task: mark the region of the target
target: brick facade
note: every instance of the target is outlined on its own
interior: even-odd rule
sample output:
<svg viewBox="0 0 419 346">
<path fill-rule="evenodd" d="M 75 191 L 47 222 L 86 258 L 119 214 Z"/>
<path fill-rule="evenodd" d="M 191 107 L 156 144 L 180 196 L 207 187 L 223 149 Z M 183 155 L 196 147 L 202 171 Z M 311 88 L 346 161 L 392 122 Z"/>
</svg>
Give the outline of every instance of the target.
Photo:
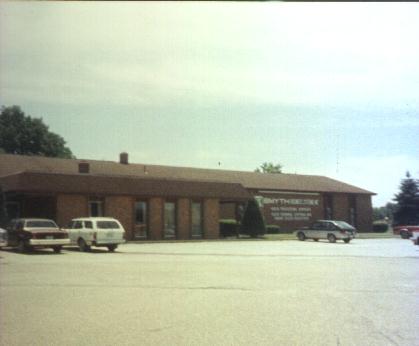
<svg viewBox="0 0 419 346">
<path fill-rule="evenodd" d="M 163 228 L 164 224 L 163 219 L 163 214 L 164 202 L 162 198 L 158 198 L 154 197 L 149 199 L 149 239 L 154 240 L 159 240 L 163 238 Z"/>
<path fill-rule="evenodd" d="M 105 198 L 105 205 L 104 216 L 114 217 L 120 221 L 126 232 L 126 239 L 133 239 L 133 230 L 134 226 L 133 211 L 133 201 L 131 197 L 121 196 L 110 196 Z"/>
<path fill-rule="evenodd" d="M 56 198 L 56 218 L 57 224 L 61 227 L 67 226 L 67 225 L 73 218 L 84 217 L 88 216 L 88 200 L 87 196 L 79 195 L 59 194 Z"/>
<path fill-rule="evenodd" d="M 219 237 L 219 203 L 218 199 L 205 199 L 203 205 L 204 213 L 203 211 L 204 219 L 204 238 L 209 239 L 214 239 Z"/>
<path fill-rule="evenodd" d="M 357 229 L 362 232 L 372 232 L 372 212 L 371 195 L 357 195 L 356 198 L 356 202 L 357 224 Z"/>
<path fill-rule="evenodd" d="M 346 194 L 333 194 L 333 201 L 332 199 L 333 207 L 333 217 L 331 217 L 335 220 L 339 220 L 349 222 L 349 204 L 348 195 Z"/>
<path fill-rule="evenodd" d="M 177 221 L 177 239 L 189 239 L 191 236 L 191 204 L 189 199 L 185 198 L 181 198 L 177 200 L 177 204 L 176 209 L 177 213 L 176 217 Z"/>
</svg>

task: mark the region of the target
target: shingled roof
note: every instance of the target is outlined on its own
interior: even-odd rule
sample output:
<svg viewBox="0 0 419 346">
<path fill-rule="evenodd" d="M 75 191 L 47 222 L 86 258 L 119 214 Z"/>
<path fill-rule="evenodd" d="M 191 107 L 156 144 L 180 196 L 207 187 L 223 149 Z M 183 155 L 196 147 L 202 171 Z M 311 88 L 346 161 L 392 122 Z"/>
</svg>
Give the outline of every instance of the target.
<svg viewBox="0 0 419 346">
<path fill-rule="evenodd" d="M 79 172 L 79 163 L 84 162 L 89 163 L 89 176 L 103 176 L 124 178 L 161 179 L 170 181 L 211 182 L 241 184 L 245 189 L 260 190 L 272 190 L 306 192 L 324 192 L 370 194 L 375 193 L 323 176 L 291 174 L 272 174 L 238 171 L 180 167 L 138 164 L 122 164 L 118 162 L 106 161 L 50 158 L 35 156 L 28 156 L 0 154 L 0 177 L 3 177 L 29 171 L 41 173 L 73 175 L 87 175 Z"/>
</svg>

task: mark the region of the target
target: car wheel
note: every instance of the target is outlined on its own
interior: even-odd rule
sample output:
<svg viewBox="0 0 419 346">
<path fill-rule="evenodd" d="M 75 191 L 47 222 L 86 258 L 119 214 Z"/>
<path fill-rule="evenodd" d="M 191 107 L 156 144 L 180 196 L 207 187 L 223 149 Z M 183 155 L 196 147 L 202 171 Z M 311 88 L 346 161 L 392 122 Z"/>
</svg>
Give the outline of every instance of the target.
<svg viewBox="0 0 419 346">
<path fill-rule="evenodd" d="M 306 238 L 305 234 L 303 232 L 299 232 L 297 235 L 297 236 L 300 241 L 304 241 Z"/>
<path fill-rule="evenodd" d="M 312 239 L 316 242 L 320 239 L 315 238 Z"/>
<path fill-rule="evenodd" d="M 61 246 L 55 246 L 54 245 L 53 250 L 55 253 L 60 253 L 62 248 Z"/>
<path fill-rule="evenodd" d="M 90 248 L 86 243 L 84 239 L 80 238 L 78 241 L 79 250 L 82 252 L 86 252 L 90 250 Z"/>
<path fill-rule="evenodd" d="M 108 245 L 107 247 L 110 252 L 113 252 L 117 247 L 117 245 Z"/>
<path fill-rule="evenodd" d="M 327 238 L 330 243 L 334 243 L 336 242 L 336 238 L 335 235 L 331 234 L 328 234 Z"/>
<path fill-rule="evenodd" d="M 351 239 L 343 239 L 345 243 L 349 243 Z"/>
<path fill-rule="evenodd" d="M 18 247 L 17 248 L 20 253 L 24 253 L 27 252 L 27 248 L 26 244 L 24 240 L 19 240 L 18 245 Z"/>
<path fill-rule="evenodd" d="M 400 230 L 400 235 L 402 239 L 408 239 L 409 237 L 409 235 L 407 231 L 403 230 L 401 232 Z"/>
</svg>

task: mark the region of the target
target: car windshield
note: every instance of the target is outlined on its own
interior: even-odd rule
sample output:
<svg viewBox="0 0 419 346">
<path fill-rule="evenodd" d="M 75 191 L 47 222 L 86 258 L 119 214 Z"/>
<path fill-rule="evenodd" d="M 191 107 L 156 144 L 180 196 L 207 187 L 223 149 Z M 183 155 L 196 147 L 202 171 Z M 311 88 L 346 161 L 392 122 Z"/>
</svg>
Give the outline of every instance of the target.
<svg viewBox="0 0 419 346">
<path fill-rule="evenodd" d="M 114 221 L 97 221 L 97 228 L 102 229 L 118 229 L 119 227 L 118 223 Z"/>
<path fill-rule="evenodd" d="M 343 229 L 347 229 L 354 230 L 355 228 L 351 225 L 343 221 L 335 221 L 335 224 L 339 226 L 339 227 Z"/>
<path fill-rule="evenodd" d="M 56 222 L 45 220 L 34 220 L 30 221 L 27 221 L 26 223 L 26 227 L 31 228 L 55 228 L 59 227 L 54 223 Z"/>
</svg>

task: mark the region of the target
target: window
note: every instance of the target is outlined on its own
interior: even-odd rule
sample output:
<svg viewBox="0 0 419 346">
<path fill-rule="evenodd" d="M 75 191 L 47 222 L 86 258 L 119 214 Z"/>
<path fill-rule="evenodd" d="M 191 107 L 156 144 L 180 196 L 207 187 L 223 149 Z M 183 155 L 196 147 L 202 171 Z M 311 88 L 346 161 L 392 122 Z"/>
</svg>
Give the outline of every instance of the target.
<svg viewBox="0 0 419 346">
<path fill-rule="evenodd" d="M 331 195 L 324 195 L 324 215 L 325 219 L 330 220 L 334 219 L 333 218 L 333 199 Z"/>
<path fill-rule="evenodd" d="M 100 229 L 118 229 L 120 228 L 117 222 L 113 221 L 97 221 L 97 228 Z"/>
<path fill-rule="evenodd" d="M 325 225 L 327 228 L 327 224 L 326 226 L 323 222 L 315 222 L 312 227 L 312 229 L 317 230 L 321 230 L 325 228 Z"/>
<path fill-rule="evenodd" d="M 176 206 L 174 202 L 165 202 L 164 205 L 164 237 L 167 238 L 175 238 L 176 234 Z"/>
<path fill-rule="evenodd" d="M 356 220 L 357 216 L 356 207 L 356 197 L 354 196 L 349 196 L 349 222 L 352 226 L 356 227 Z"/>
<path fill-rule="evenodd" d="M 58 226 L 53 221 L 41 220 L 34 220 L 32 221 L 27 221 L 26 223 L 26 227 L 31 228 L 58 228 Z"/>
<path fill-rule="evenodd" d="M 103 216 L 103 201 L 99 200 L 90 200 L 89 203 L 89 215 L 93 217 Z"/>
<path fill-rule="evenodd" d="M 91 221 L 86 221 L 84 222 L 85 228 L 90 229 L 94 228 L 93 227 L 93 225 Z"/>
<path fill-rule="evenodd" d="M 6 202 L 5 205 L 7 216 L 10 219 L 18 218 L 20 215 L 20 204 L 17 202 Z"/>
<path fill-rule="evenodd" d="M 83 228 L 82 223 L 81 221 L 75 221 L 72 226 L 73 229 L 81 229 Z"/>
<path fill-rule="evenodd" d="M 191 229 L 192 237 L 202 237 L 203 233 L 202 220 L 202 203 L 200 202 L 195 202 L 193 201 L 191 205 L 191 213 L 192 225 Z"/>
<path fill-rule="evenodd" d="M 135 204 L 135 231 L 134 236 L 137 238 L 147 238 L 148 225 L 147 206 L 147 202 L 145 201 L 137 201 Z"/>
</svg>

